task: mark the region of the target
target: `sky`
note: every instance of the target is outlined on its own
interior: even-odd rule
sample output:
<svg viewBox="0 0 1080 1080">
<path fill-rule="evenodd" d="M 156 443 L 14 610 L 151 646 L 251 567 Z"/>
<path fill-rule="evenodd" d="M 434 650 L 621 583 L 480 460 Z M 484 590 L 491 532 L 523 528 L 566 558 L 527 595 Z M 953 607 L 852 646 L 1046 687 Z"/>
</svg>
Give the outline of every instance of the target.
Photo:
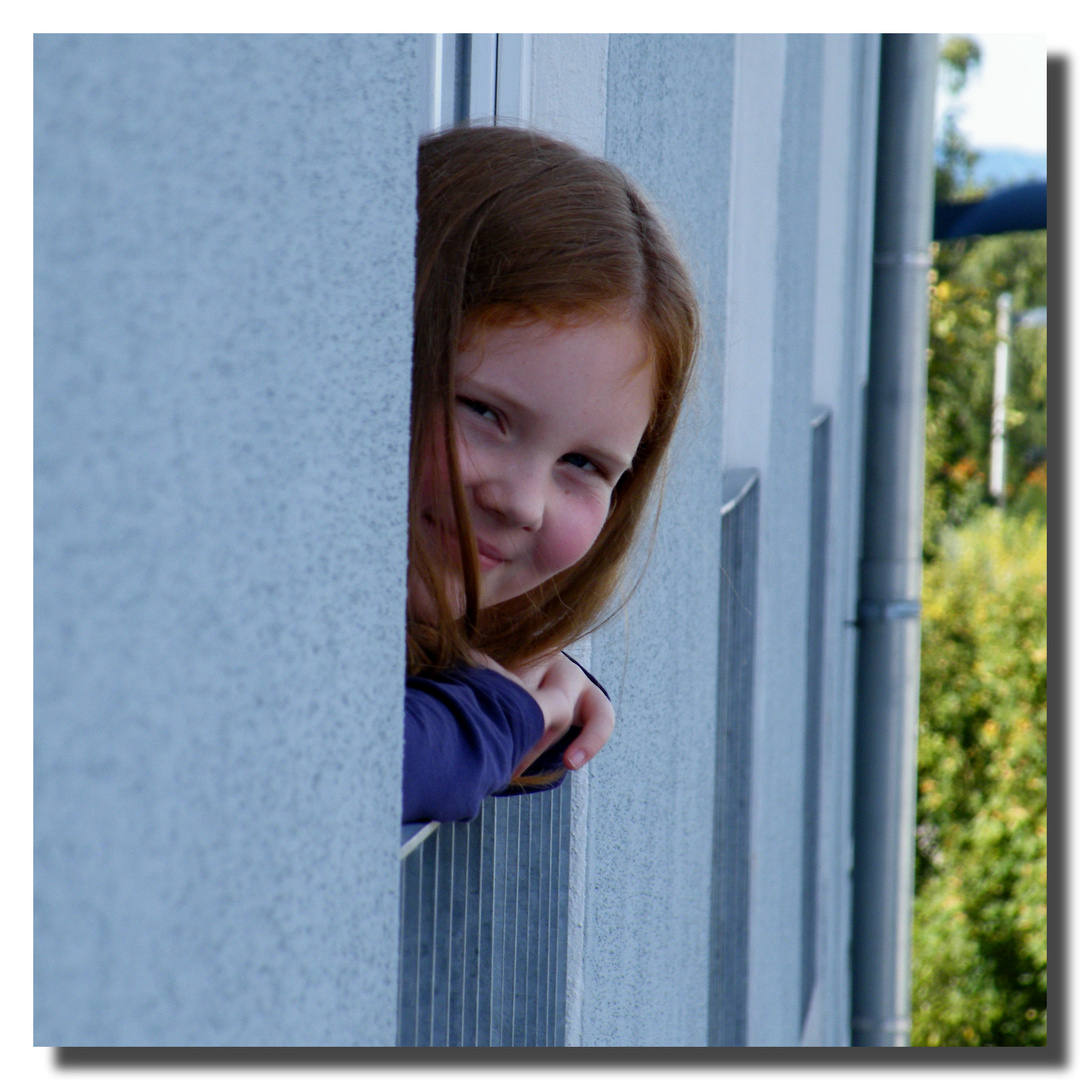
<svg viewBox="0 0 1080 1080">
<path fill-rule="evenodd" d="M 968 82 L 958 99 L 961 107 L 959 126 L 974 149 L 981 150 L 1005 148 L 1040 153 L 1046 152 L 1046 36 L 1033 34 L 969 34 L 982 48 L 982 63 L 979 69 L 969 75 Z M 951 97 L 939 88 L 937 114 L 939 120 Z"/>
</svg>

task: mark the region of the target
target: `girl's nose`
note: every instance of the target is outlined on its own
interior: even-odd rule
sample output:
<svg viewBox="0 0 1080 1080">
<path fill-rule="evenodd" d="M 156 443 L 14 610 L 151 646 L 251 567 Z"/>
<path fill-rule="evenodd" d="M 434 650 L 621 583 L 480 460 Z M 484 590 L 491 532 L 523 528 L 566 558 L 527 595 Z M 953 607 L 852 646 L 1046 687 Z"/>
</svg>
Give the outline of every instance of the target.
<svg viewBox="0 0 1080 1080">
<path fill-rule="evenodd" d="M 476 485 L 474 492 L 475 500 L 481 509 L 499 519 L 502 524 L 535 532 L 543 523 L 545 503 L 543 482 L 539 476 L 532 472 L 521 471 L 498 479 L 489 479 Z"/>
</svg>

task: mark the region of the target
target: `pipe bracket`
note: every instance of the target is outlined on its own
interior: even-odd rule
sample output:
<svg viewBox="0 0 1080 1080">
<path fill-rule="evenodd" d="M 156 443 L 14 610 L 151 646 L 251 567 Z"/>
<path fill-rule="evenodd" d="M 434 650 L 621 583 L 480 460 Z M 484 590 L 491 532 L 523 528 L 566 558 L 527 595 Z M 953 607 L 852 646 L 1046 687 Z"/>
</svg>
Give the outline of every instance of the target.
<svg viewBox="0 0 1080 1080">
<path fill-rule="evenodd" d="M 873 256 L 874 265 L 883 266 L 893 265 L 912 266 L 923 268 L 928 268 L 932 266 L 932 257 L 929 252 L 917 251 L 908 252 L 876 252 Z"/>
<path fill-rule="evenodd" d="M 921 603 L 917 600 L 906 599 L 892 600 L 878 600 L 862 599 L 858 602 L 857 615 L 857 624 L 863 624 L 876 621 L 883 621 L 914 618 L 919 619 L 921 612 Z"/>
</svg>

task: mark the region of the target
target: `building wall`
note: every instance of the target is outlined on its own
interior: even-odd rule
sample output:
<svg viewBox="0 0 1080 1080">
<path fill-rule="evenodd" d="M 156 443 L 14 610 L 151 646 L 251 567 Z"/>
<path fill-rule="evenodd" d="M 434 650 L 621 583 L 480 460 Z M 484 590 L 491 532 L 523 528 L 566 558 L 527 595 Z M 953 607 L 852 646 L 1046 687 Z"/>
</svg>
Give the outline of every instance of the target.
<svg viewBox="0 0 1080 1080">
<path fill-rule="evenodd" d="M 704 1045 L 706 1034 L 718 647 L 721 389 L 729 186 L 734 39 L 730 36 L 612 35 L 608 55 L 607 155 L 636 179 L 655 202 L 687 256 L 700 293 L 706 334 L 696 393 L 675 443 L 660 524 L 644 579 L 627 612 L 593 635 L 592 658 L 595 671 L 611 692 L 619 719 L 611 742 L 589 767 L 589 841 L 582 1040 L 584 1045 Z"/>
<path fill-rule="evenodd" d="M 41 1044 L 386 1044 L 394 1042 L 401 742 L 406 479 L 417 118 L 420 114 L 417 42 L 408 36 L 37 36 L 35 47 L 35 659 L 36 1043 Z"/>
<path fill-rule="evenodd" d="M 850 1041 L 850 999 L 849 956 L 851 933 L 852 806 L 854 678 L 862 474 L 863 401 L 868 361 L 870 281 L 866 271 L 872 257 L 879 39 L 877 35 L 826 35 L 824 39 L 823 113 L 816 278 L 817 296 L 813 401 L 831 409 L 838 437 L 833 439 L 833 478 L 829 514 L 831 526 L 826 575 L 826 634 L 824 652 L 820 859 L 818 948 L 822 978 L 802 1036 L 806 1045 L 839 1045 Z"/>
<path fill-rule="evenodd" d="M 613 740 L 588 770 L 581 1042 L 586 1045 L 700 1044 L 706 1042 L 708 925 L 721 916 L 708 901 L 715 774 L 720 489 L 724 472 L 750 466 L 761 478 L 750 822 L 751 848 L 747 1043 L 754 1045 L 848 1042 L 847 956 L 850 904 L 851 659 L 870 250 L 877 38 L 850 35 L 610 36 L 607 49 L 606 154 L 643 184 L 685 248 L 702 293 L 706 332 L 698 385 L 674 448 L 660 526 L 643 580 L 626 613 L 592 636 L 592 667 L 614 692 L 619 720 Z M 821 405 L 830 411 L 831 435 L 819 774 L 806 776 L 811 417 Z M 805 802 L 809 783 L 817 784 L 816 923 L 803 941 Z M 814 988 L 804 1002 L 799 969 L 804 949 L 813 948 Z M 559 112 L 557 132 L 575 138 L 574 119 Z M 544 108 L 534 89 L 533 117 Z"/>
<path fill-rule="evenodd" d="M 762 470 L 756 699 L 753 739 L 753 771 L 750 966 L 747 1041 L 752 1045 L 791 1045 L 799 1036 L 799 983 L 792 960 L 801 955 L 801 875 L 798 871 L 803 848 L 804 756 L 806 709 L 807 599 L 809 582 L 811 399 L 814 277 L 806 271 L 815 259 L 821 71 L 820 36 L 790 35 L 785 44 L 779 112 L 780 148 L 776 176 L 776 255 L 768 285 L 775 290 L 772 345 L 767 466 Z M 748 139 L 735 152 L 753 154 L 753 131 Z M 766 76 L 759 66 L 752 65 L 755 80 Z"/>
<path fill-rule="evenodd" d="M 392 1044 L 397 1000 L 401 705 L 415 137 L 444 113 L 446 42 L 431 36 L 39 37 L 36 43 L 35 726 L 36 750 L 36 1042 L 43 1044 Z M 647 190 L 686 253 L 701 296 L 705 334 L 697 386 L 674 444 L 658 532 L 631 605 L 583 645 L 619 713 L 613 741 L 574 782 L 566 1038 L 582 1045 L 704 1045 L 708 1039 L 714 813 L 747 813 L 751 839 L 747 1042 L 758 1045 L 839 1044 L 848 1042 L 852 651 L 873 187 L 877 38 L 853 35 L 523 35 L 506 45 L 519 61 L 504 89 L 518 114 L 617 162 Z M 721 501 L 726 472 L 757 469 L 760 503 L 750 806 L 727 807 L 717 785 Z M 832 481 L 826 561 L 820 776 L 806 777 L 811 418 L 817 405 L 831 409 Z M 806 1012 L 801 989 L 807 784 L 817 784 L 816 981 Z M 490 95 L 510 76 L 488 63 L 501 45 L 482 43 Z M 493 115 L 496 103 L 475 94 L 469 107 Z"/>
</svg>

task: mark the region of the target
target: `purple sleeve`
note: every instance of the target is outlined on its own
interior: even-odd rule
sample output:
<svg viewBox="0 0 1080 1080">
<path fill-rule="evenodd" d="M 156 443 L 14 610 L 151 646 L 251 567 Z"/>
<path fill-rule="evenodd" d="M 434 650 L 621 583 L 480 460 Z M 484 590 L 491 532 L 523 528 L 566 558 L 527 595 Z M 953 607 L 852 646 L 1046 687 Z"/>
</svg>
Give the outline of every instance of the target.
<svg viewBox="0 0 1080 1080">
<path fill-rule="evenodd" d="M 403 822 L 470 820 L 478 814 L 482 799 L 508 785 L 515 765 L 543 734 L 543 715 L 535 699 L 516 684 L 490 669 L 460 668 L 442 674 L 437 678 L 414 677 L 406 679 L 403 793 Z"/>
</svg>

